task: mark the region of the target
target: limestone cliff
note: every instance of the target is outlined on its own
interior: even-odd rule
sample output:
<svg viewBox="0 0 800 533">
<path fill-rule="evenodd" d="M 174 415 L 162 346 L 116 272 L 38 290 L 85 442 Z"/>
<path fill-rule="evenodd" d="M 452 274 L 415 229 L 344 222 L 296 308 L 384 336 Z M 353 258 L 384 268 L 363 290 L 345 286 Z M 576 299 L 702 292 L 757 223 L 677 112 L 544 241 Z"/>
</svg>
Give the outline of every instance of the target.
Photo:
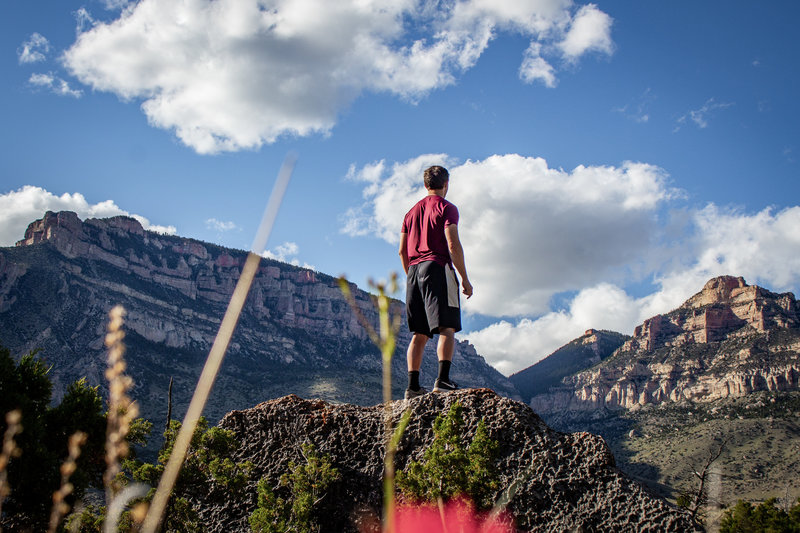
<svg viewBox="0 0 800 533">
<path fill-rule="evenodd" d="M 530 404 L 539 412 L 627 408 L 669 402 L 704 401 L 745 395 L 757 391 L 798 390 L 800 373 L 800 306 L 792 293 L 777 294 L 757 286 L 750 286 L 740 277 L 723 276 L 709 281 L 704 288 L 676 310 L 649 319 L 635 329 L 634 336 L 604 361 L 587 370 L 565 378 L 559 386 L 533 398 Z"/>
<path fill-rule="evenodd" d="M 188 401 L 244 263 L 247 253 L 195 240 L 145 231 L 136 220 L 126 217 L 81 220 L 72 212 L 49 213 L 31 224 L 15 248 L 0 248 L 0 341 L 18 355 L 38 347 L 51 365 L 56 394 L 70 381 L 85 376 L 94 384 L 103 383 L 104 359 L 103 341 L 107 312 L 115 303 L 125 305 L 129 368 L 137 384 L 134 397 L 142 403 L 144 415 L 159 422 L 166 413 L 167 383 L 174 376 L 175 416 L 180 416 Z M 380 357 L 331 276 L 263 258 L 207 411 L 213 421 L 229 411 L 290 393 L 367 405 L 380 401 Z M 453 378 L 466 386 L 484 386 L 518 398 L 514 385 L 486 363 L 468 342 L 457 344 Z M 410 336 L 401 329 L 393 365 L 396 395 L 405 388 L 405 359 L 403 349 Z M 361 312 L 375 325 L 378 318 L 370 294 L 351 286 Z M 436 356 L 429 350 L 423 365 L 423 385 L 435 378 Z M 404 306 L 395 300 L 394 311 L 401 314 Z"/>
</svg>

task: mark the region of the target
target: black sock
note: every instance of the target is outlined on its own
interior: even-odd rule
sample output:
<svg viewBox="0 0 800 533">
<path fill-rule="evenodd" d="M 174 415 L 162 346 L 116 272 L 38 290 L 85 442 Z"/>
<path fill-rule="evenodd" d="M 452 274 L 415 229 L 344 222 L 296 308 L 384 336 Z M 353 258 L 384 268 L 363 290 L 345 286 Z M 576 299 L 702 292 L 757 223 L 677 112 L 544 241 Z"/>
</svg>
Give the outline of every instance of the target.
<svg viewBox="0 0 800 533">
<path fill-rule="evenodd" d="M 408 389 L 416 391 L 420 389 L 419 378 L 420 371 L 408 371 Z"/>
<path fill-rule="evenodd" d="M 451 365 L 451 361 L 443 360 L 439 360 L 439 368 L 438 379 L 441 381 L 449 381 L 449 373 Z"/>
</svg>

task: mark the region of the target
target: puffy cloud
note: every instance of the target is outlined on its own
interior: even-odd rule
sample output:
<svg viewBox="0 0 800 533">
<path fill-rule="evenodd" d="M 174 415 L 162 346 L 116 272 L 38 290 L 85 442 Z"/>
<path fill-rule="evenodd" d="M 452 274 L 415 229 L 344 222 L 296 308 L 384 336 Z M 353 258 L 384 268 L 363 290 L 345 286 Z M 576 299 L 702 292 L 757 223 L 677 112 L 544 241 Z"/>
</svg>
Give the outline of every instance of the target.
<svg viewBox="0 0 800 533">
<path fill-rule="evenodd" d="M 312 270 L 317 270 L 314 266 L 307 263 L 301 264 L 299 260 L 296 256 L 299 254 L 299 246 L 293 242 L 286 242 L 280 245 L 279 245 L 273 250 L 265 250 L 261 255 L 266 258 L 275 260 L 291 264 L 295 266 L 301 266 L 304 268 Z"/>
<path fill-rule="evenodd" d="M 123 98 L 143 100 L 142 108 L 153 126 L 173 130 L 181 141 L 201 153 L 255 148 L 283 136 L 331 132 L 339 112 L 364 91 L 389 92 L 411 101 L 453 83 L 458 75 L 472 66 L 499 32 L 521 33 L 532 40 L 519 71 L 524 81 L 542 80 L 548 86 L 556 85 L 555 70 L 542 54 L 573 61 L 589 50 L 611 51 L 610 18 L 591 4 L 577 9 L 570 0 L 465 0 L 441 3 L 411 0 L 345 0 L 334 2 L 326 0 L 144 0 L 134 3 L 106 0 L 108 6 L 124 7 L 116 21 L 92 23 L 63 56 L 66 67 L 79 80 L 97 90 L 113 92 Z"/>
<path fill-rule="evenodd" d="M 615 330 L 628 334 L 646 318 L 675 309 L 712 278 L 721 275 L 735 275 L 775 291 L 795 290 L 800 284 L 800 206 L 749 213 L 710 204 L 702 208 L 682 207 L 683 192 L 669 188 L 666 172 L 649 164 L 626 162 L 619 166 L 580 166 L 569 172 L 550 168 L 543 159 L 511 154 L 458 164 L 445 154 L 426 154 L 405 162 L 390 164 L 384 161 L 349 170 L 349 178 L 363 184 L 363 204 L 352 208 L 342 218 L 343 232 L 356 236 L 375 236 L 397 244 L 403 215 L 425 192 L 421 182 L 422 171 L 431 164 L 443 164 L 450 169 L 451 183 L 448 197 L 460 210 L 459 230 L 475 295 L 463 304 L 466 311 L 504 319 L 477 331 L 462 333 L 491 364 L 506 374 L 526 368 L 590 328 Z M 565 295 L 572 295 L 563 309 L 553 309 L 553 300 L 562 301 Z M 640 288 L 643 280 L 653 283 L 650 292 Z"/>
<path fill-rule="evenodd" d="M 523 318 L 514 323 L 504 320 L 477 331 L 462 333 L 458 337 L 468 339 L 487 360 L 502 373 L 508 375 L 534 364 L 571 340 L 581 335 L 589 328 L 628 331 L 631 323 L 638 323 L 639 316 L 637 302 L 617 286 L 602 283 L 583 290 L 571 301 L 570 309 L 548 313 L 536 319 Z"/>
<path fill-rule="evenodd" d="M 528 83 L 531 83 L 537 80 L 541 80 L 547 87 L 552 88 L 556 86 L 557 82 L 554 69 L 545 59 L 541 57 L 541 44 L 532 42 L 524 54 L 524 58 L 519 70 L 519 75 L 522 80 Z"/>
<path fill-rule="evenodd" d="M 69 83 L 61 78 L 56 76 L 51 73 L 45 74 L 37 73 L 31 75 L 28 81 L 32 86 L 46 89 L 55 94 L 62 96 L 68 96 L 76 98 L 80 98 L 82 95 L 82 91 L 73 89 L 69 85 Z"/>
<path fill-rule="evenodd" d="M 757 284 L 778 292 L 793 290 L 800 285 L 800 205 L 774 213 L 770 208 L 754 214 L 722 209 L 712 204 L 691 213 L 692 222 L 681 237 L 681 260 L 668 265 L 663 271 L 653 271 L 656 290 L 639 298 L 632 297 L 623 288 L 605 283 L 583 289 L 572 299 L 566 310 L 548 312 L 534 319 L 523 318 L 514 322 L 502 321 L 477 331 L 462 333 L 460 337 L 469 339 L 490 363 L 506 374 L 521 370 L 545 357 L 589 328 L 606 329 L 632 334 L 634 327 L 650 317 L 673 310 L 702 288 L 709 279 L 722 275 L 741 275 L 751 284 Z"/>
<path fill-rule="evenodd" d="M 41 218 L 46 211 L 58 211 L 67 210 L 76 212 L 81 219 L 90 218 L 102 218 L 121 215 L 130 216 L 139 221 L 146 230 L 169 234 L 175 234 L 177 229 L 173 226 L 164 226 L 151 224 L 149 220 L 141 215 L 131 214 L 118 206 L 111 200 L 107 200 L 94 204 L 90 204 L 81 193 L 67 193 L 57 196 L 40 187 L 26 185 L 20 189 L 0 195 L 0 246 L 11 246 L 18 240 L 22 239 L 28 225 L 35 220 Z"/>
<path fill-rule="evenodd" d="M 613 51 L 613 44 L 610 33 L 612 22 L 611 17 L 601 11 L 593 4 L 589 4 L 580 8 L 573 20 L 570 27 L 563 40 L 559 45 L 566 58 L 574 60 L 589 51 L 596 51 L 611 55 Z"/>
<path fill-rule="evenodd" d="M 234 222 L 230 221 L 220 221 L 215 218 L 210 218 L 206 220 L 206 227 L 215 231 L 220 232 L 231 231 L 236 229 L 240 229 Z"/>
<path fill-rule="evenodd" d="M 18 60 L 20 64 L 29 64 L 44 61 L 50 49 L 50 43 L 45 37 L 38 33 L 33 33 L 30 38 L 21 45 L 17 52 L 18 54 Z"/>
<path fill-rule="evenodd" d="M 547 312 L 553 294 L 595 284 L 634 270 L 642 260 L 640 250 L 649 248 L 658 233 L 657 212 L 660 206 L 678 194 L 667 186 L 667 176 L 660 168 L 645 164 L 628 162 L 618 167 L 578 167 L 571 172 L 549 168 L 545 160 L 517 155 L 493 156 L 485 160 L 452 165 L 445 154 L 430 154 L 390 166 L 381 162 L 350 172 L 351 177 L 365 183 L 363 204 L 348 211 L 343 220 L 343 231 L 352 235 L 376 235 L 391 243 L 398 243 L 400 224 L 407 210 L 425 194 L 421 179 L 423 169 L 432 164 L 449 166 L 452 181 L 448 197 L 458 206 L 460 214 L 459 232 L 465 251 L 469 275 L 475 287 L 475 295 L 464 305 L 467 310 L 495 316 L 514 316 Z"/>
<path fill-rule="evenodd" d="M 724 209 L 712 204 L 694 213 L 693 257 L 696 258 L 689 268 L 670 276 L 669 283 L 676 284 L 682 279 L 702 283 L 711 277 L 723 274 L 741 275 L 750 282 L 765 283 L 769 289 L 784 291 L 800 285 L 800 206 L 789 207 L 774 214 L 770 207 L 754 214 L 748 214 L 736 209 Z"/>
</svg>

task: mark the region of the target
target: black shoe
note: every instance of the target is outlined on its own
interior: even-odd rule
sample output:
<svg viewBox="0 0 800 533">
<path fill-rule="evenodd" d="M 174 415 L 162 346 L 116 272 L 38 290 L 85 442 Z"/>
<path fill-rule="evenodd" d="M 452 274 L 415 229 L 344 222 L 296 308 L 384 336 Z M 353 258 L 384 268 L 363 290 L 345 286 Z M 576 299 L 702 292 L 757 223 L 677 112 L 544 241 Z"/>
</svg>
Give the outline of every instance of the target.
<svg viewBox="0 0 800 533">
<path fill-rule="evenodd" d="M 410 399 L 421 396 L 427 393 L 428 391 L 424 387 L 420 387 L 418 390 L 406 389 L 405 394 L 405 399 Z"/>
<path fill-rule="evenodd" d="M 434 385 L 433 392 L 444 392 L 453 391 L 458 389 L 458 385 L 456 383 L 449 380 L 443 380 L 437 379 Z"/>
</svg>

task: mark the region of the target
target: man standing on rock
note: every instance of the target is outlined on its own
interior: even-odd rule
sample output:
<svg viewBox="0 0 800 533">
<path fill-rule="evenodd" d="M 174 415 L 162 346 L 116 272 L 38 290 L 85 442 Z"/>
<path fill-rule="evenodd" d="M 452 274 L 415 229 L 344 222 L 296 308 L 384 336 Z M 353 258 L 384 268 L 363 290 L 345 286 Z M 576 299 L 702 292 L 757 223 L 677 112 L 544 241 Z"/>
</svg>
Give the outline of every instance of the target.
<svg viewBox="0 0 800 533">
<path fill-rule="evenodd" d="M 459 216 L 456 206 L 445 200 L 449 185 L 449 172 L 441 166 L 432 166 L 424 171 L 424 182 L 428 195 L 418 202 L 405 216 L 402 227 L 399 252 L 407 278 L 406 310 L 409 329 L 413 334 L 407 353 L 409 379 L 405 399 L 419 396 L 428 392 L 419 385 L 419 375 L 424 349 L 429 338 L 438 333 L 439 337 L 437 348 L 439 372 L 432 391 L 437 392 L 456 390 L 458 385 L 450 380 L 449 374 L 455 346 L 455 333 L 461 330 L 459 295 L 459 282 L 453 270 L 454 266 L 462 280 L 461 286 L 467 298 L 471 297 L 473 289 L 466 272 L 463 249 L 459 239 L 457 227 Z"/>
</svg>

